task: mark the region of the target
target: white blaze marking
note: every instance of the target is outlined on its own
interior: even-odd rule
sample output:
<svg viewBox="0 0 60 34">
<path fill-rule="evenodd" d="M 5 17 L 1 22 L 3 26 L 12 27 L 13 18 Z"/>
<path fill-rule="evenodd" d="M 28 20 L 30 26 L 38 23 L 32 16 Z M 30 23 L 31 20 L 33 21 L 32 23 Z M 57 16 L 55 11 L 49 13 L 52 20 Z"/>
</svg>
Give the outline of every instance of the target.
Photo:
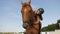
<svg viewBox="0 0 60 34">
<path fill-rule="evenodd" d="M 24 13 L 26 14 L 26 9 L 25 7 Z"/>
</svg>

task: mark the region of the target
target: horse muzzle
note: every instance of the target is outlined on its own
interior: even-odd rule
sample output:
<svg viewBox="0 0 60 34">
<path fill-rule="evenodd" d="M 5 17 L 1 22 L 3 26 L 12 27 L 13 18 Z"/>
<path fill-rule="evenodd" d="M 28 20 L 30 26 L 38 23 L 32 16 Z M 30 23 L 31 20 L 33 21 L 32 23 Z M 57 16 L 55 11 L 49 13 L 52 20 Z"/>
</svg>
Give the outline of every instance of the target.
<svg viewBox="0 0 60 34">
<path fill-rule="evenodd" d="M 29 26 L 28 23 L 23 23 L 23 28 L 25 29 Z"/>
</svg>

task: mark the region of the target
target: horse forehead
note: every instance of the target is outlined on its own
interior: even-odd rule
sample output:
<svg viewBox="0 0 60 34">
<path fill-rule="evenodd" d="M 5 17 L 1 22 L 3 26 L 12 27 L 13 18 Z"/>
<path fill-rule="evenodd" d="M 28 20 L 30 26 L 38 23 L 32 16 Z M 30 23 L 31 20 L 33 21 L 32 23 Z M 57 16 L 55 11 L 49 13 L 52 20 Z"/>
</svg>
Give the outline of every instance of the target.
<svg viewBox="0 0 60 34">
<path fill-rule="evenodd" d="M 24 8 L 24 11 L 28 11 L 32 9 L 31 8 L 27 6 L 27 7 Z"/>
<path fill-rule="evenodd" d="M 25 7 L 24 12 L 28 10 L 26 9 Z"/>
<path fill-rule="evenodd" d="M 25 7 L 24 9 L 23 7 L 22 12 L 24 14 L 28 13 L 28 11 Z"/>
</svg>

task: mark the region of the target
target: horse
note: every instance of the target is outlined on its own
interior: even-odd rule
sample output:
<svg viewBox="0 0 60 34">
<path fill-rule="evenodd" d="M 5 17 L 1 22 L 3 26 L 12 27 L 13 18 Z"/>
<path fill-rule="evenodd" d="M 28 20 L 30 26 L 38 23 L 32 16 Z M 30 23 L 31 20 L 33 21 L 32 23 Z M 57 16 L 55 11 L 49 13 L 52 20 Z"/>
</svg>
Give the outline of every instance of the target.
<svg viewBox="0 0 60 34">
<path fill-rule="evenodd" d="M 31 5 L 30 6 L 31 1 L 32 0 L 30 0 L 27 2 L 22 2 L 22 0 L 21 0 L 22 8 L 21 10 L 23 23 L 23 28 L 26 29 L 26 34 L 40 34 L 41 30 L 41 22 L 40 22 L 42 19 L 42 15 L 44 12 L 43 8 L 39 8 L 37 11 L 33 11 Z"/>
</svg>

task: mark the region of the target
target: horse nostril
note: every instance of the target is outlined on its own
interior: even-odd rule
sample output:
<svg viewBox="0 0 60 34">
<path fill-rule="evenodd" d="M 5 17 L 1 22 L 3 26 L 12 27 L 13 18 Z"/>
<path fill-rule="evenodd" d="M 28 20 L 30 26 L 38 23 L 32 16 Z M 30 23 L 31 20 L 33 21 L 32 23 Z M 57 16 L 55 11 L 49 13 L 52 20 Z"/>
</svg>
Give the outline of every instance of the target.
<svg viewBox="0 0 60 34">
<path fill-rule="evenodd" d="M 28 27 L 28 23 L 23 23 L 23 27 L 26 29 Z"/>
</svg>

